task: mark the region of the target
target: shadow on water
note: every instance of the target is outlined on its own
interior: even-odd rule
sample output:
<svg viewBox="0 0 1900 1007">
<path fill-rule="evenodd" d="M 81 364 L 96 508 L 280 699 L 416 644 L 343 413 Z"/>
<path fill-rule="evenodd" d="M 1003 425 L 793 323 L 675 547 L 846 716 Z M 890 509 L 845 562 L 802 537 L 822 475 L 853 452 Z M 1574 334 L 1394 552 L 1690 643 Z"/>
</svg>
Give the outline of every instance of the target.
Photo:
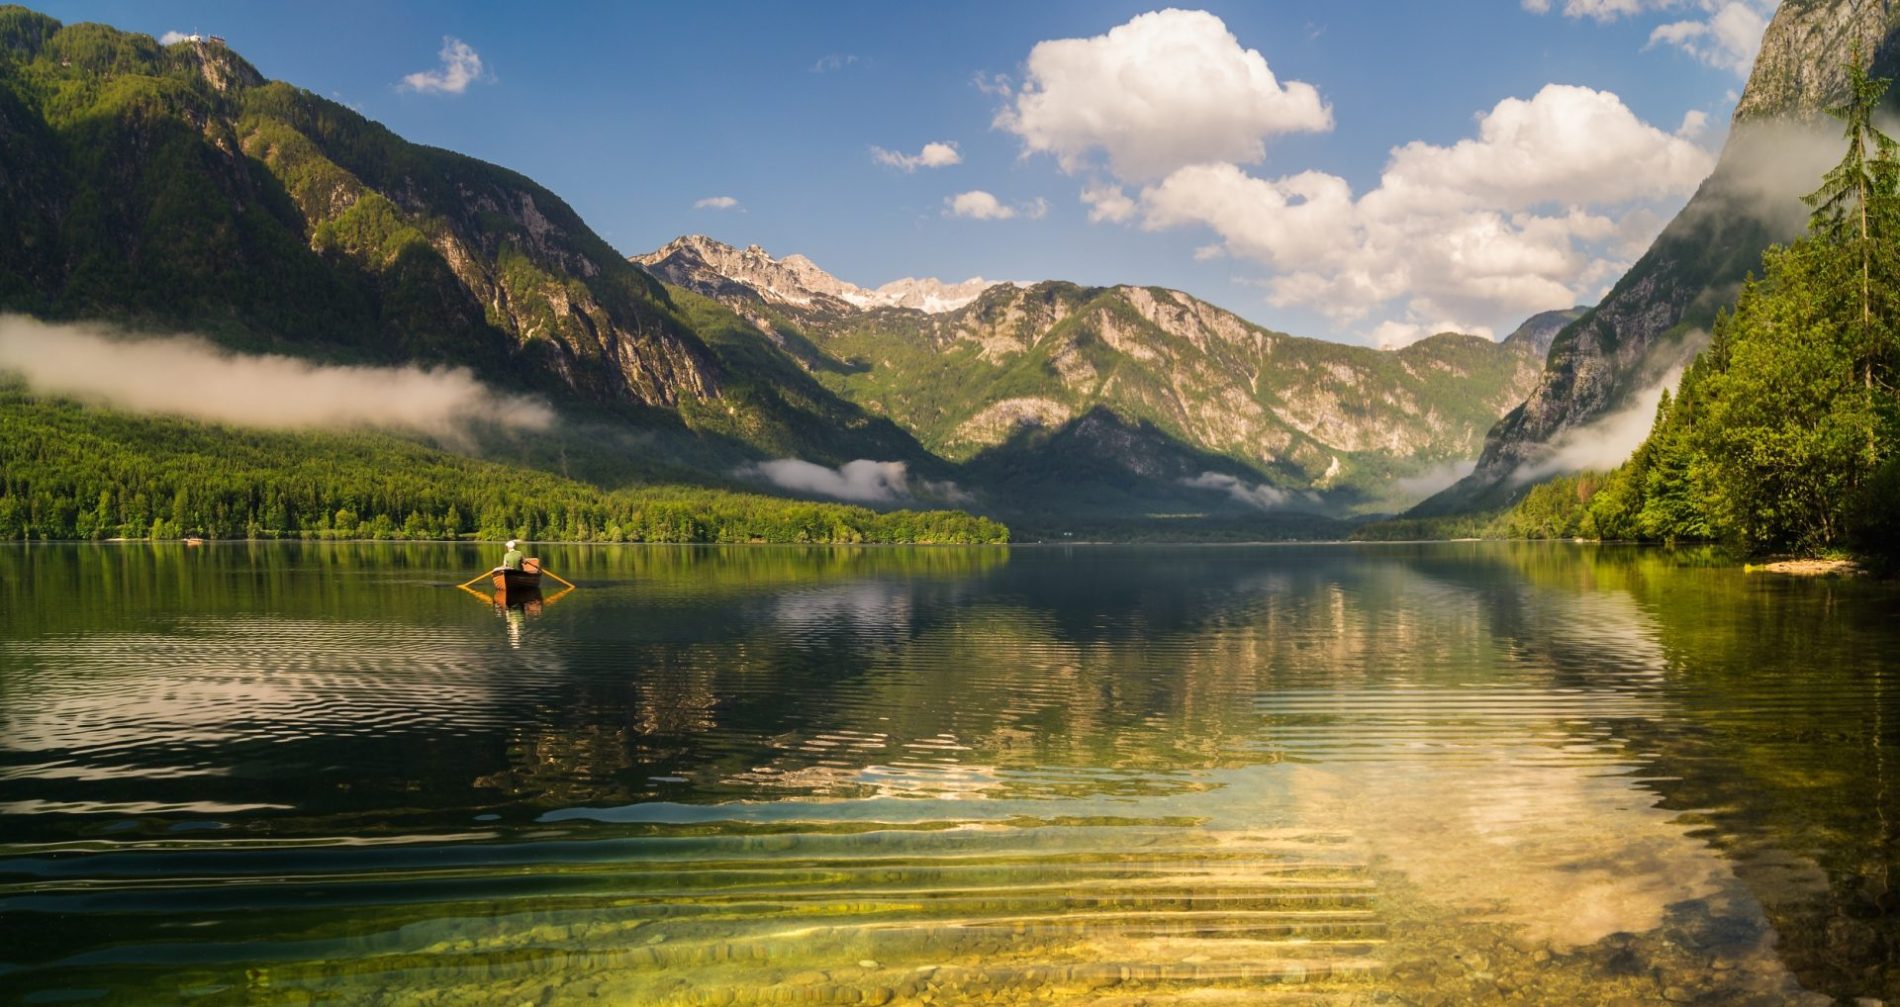
<svg viewBox="0 0 1900 1007">
<path fill-rule="evenodd" d="M 1059 1001 L 1256 1002 L 1264 989 L 1342 1004 L 1385 994 L 1464 1001 L 1790 1003 L 1804 995 L 1900 997 L 1894 964 L 1895 589 L 1889 584 L 1764 578 L 1690 554 L 1591 546 L 1480 543 L 1346 547 L 1021 549 L 541 547 L 546 564 L 580 587 L 571 593 L 477 598 L 453 587 L 494 562 L 493 549 L 447 544 L 12 547 L 0 552 L 0 911 L 21 937 L 0 954 L 5 997 L 206 1003 Z"/>
</svg>

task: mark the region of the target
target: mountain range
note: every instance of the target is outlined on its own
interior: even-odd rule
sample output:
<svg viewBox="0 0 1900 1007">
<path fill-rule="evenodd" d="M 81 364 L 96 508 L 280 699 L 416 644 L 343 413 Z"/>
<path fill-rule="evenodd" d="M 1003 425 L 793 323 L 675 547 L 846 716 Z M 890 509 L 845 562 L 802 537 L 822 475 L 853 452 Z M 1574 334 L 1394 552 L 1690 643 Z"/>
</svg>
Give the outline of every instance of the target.
<svg viewBox="0 0 1900 1007">
<path fill-rule="evenodd" d="M 1840 89 L 1839 42 L 1879 32 L 1877 71 L 1894 63 L 1893 15 L 1877 2 L 1783 3 L 1715 174 L 1601 305 L 1540 314 L 1501 342 L 1448 332 L 1390 351 L 1278 333 L 1182 292 L 1134 283 L 1095 287 L 1054 280 L 902 279 L 871 289 L 835 278 L 808 259 L 688 235 L 630 260 L 614 250 L 557 196 L 515 171 L 408 141 L 346 107 L 262 74 L 221 42 L 194 39 L 170 45 L 98 24 L 67 25 L 21 7 L 0 7 L 0 311 L 113 322 L 136 331 L 200 333 L 232 349 L 343 363 L 465 365 L 490 384 L 549 400 L 563 418 L 555 433 L 481 444 L 492 455 L 613 485 L 659 480 L 797 493 L 811 490 L 762 477 L 772 462 L 902 464 L 911 499 L 955 503 L 1050 529 L 1085 520 L 1281 522 L 1397 510 L 1464 476 L 1420 507 L 1423 514 L 1499 506 L 1520 490 L 1515 477 L 1559 440 L 1633 401 L 1684 360 L 1765 245 L 1799 230 L 1799 194 L 1818 174 L 1785 141 Z"/>
<path fill-rule="evenodd" d="M 888 417 L 939 456 L 991 474 L 1112 416 L 1118 421 L 1225 463 L 1219 474 L 1250 479 L 1283 501 L 1305 492 L 1337 509 L 1388 504 L 1410 478 L 1475 456 L 1482 432 L 1531 389 L 1554 331 L 1582 309 L 1541 314 L 1502 342 L 1446 332 L 1391 352 L 1274 332 L 1182 292 L 1147 286 L 1086 287 L 1059 281 L 944 285 L 926 279 L 899 282 L 931 293 L 919 306 L 895 304 L 825 273 L 802 255 L 775 259 L 756 246 L 742 250 L 693 234 L 631 259 L 667 283 L 716 299 L 772 339 L 827 388 L 875 415 Z M 1194 480 L 1204 473 L 1104 444 L 1129 479 Z"/>
</svg>

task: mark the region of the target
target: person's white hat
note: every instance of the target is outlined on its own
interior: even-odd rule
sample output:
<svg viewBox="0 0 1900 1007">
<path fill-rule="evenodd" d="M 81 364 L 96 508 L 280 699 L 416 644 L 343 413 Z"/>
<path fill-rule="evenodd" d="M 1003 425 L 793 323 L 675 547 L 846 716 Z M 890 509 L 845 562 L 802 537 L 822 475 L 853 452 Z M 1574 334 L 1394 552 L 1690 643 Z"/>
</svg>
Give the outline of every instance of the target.
<svg viewBox="0 0 1900 1007">
<path fill-rule="evenodd" d="M 507 548 L 514 549 L 518 544 L 518 540 L 509 540 L 506 544 Z"/>
</svg>

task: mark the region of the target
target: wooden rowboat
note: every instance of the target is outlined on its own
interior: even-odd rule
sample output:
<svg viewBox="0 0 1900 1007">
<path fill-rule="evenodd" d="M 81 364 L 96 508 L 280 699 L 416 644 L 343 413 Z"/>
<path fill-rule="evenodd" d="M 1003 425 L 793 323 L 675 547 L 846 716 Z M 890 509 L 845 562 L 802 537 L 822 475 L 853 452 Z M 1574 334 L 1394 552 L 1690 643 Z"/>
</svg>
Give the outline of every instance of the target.
<svg viewBox="0 0 1900 1007">
<path fill-rule="evenodd" d="M 492 598 L 493 604 L 505 608 L 524 608 L 531 614 L 539 614 L 545 601 L 539 587 L 497 589 Z"/>
<path fill-rule="evenodd" d="M 509 591 L 523 592 L 529 589 L 538 589 L 541 581 L 541 561 L 537 558 L 528 558 L 523 560 L 523 568 L 519 571 L 499 570 L 494 573 L 492 583 L 497 592 Z"/>
</svg>

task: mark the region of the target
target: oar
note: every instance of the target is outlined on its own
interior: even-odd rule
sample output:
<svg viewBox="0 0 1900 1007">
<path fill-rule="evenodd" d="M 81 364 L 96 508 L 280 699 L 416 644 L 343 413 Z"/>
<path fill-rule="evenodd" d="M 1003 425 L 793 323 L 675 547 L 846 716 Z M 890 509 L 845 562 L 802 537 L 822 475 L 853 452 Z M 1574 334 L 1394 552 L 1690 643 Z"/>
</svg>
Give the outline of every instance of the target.
<svg viewBox="0 0 1900 1007">
<path fill-rule="evenodd" d="M 545 575 L 550 577 L 564 585 L 570 590 L 575 589 L 575 585 L 549 570 L 543 567 L 540 572 Z"/>
<path fill-rule="evenodd" d="M 465 588 L 486 577 L 492 576 L 494 572 L 493 570 L 479 574 L 473 578 L 458 585 L 458 587 Z"/>
</svg>

